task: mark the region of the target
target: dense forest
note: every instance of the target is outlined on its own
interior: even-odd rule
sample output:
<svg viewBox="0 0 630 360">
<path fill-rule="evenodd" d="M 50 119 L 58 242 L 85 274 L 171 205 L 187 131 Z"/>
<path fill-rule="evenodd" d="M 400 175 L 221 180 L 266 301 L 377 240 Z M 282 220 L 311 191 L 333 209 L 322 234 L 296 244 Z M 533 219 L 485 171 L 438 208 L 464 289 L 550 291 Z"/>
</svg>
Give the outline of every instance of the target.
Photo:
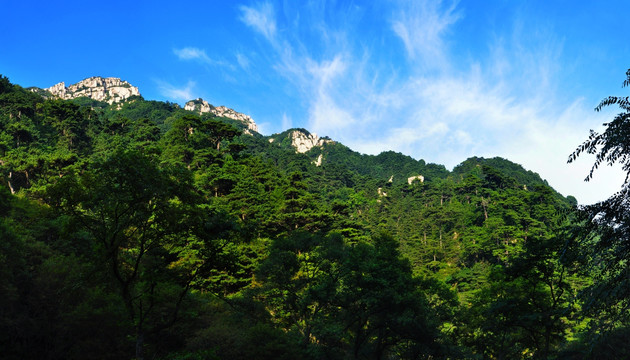
<svg viewBox="0 0 630 360">
<path fill-rule="evenodd" d="M 470 158 L 451 170 L 390 151 L 376 156 L 360 154 L 332 140 L 299 154 L 286 139 L 295 129 L 269 137 L 246 132 L 239 121 L 184 110 L 177 104 L 146 100 L 138 95 L 114 106 L 86 98 L 58 100 L 24 88 L 0 76 L 0 344 L 4 359 L 584 359 L 630 358 L 630 299 L 628 183 L 615 197 L 594 205 L 577 207 L 577 199 L 560 195 L 538 175 L 502 158 Z M 569 158 L 570 162 L 584 152 L 596 154 L 595 170 L 601 164 L 620 162 L 630 174 L 629 128 L 630 104 L 628 97 L 607 97 L 596 110 L 615 104 L 622 109 L 601 134 L 592 132 Z M 624 84 L 630 85 L 630 69 Z"/>
</svg>

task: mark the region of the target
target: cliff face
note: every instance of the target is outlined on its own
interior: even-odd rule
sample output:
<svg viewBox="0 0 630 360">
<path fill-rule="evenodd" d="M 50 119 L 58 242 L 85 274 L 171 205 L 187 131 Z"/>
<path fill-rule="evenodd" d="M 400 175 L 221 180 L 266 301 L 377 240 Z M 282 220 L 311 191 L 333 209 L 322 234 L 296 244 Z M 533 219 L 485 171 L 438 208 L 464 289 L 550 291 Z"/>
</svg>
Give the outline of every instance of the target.
<svg viewBox="0 0 630 360">
<path fill-rule="evenodd" d="M 63 99 L 72 99 L 80 97 L 87 97 L 94 100 L 103 101 L 110 104 L 121 102 L 132 96 L 140 96 L 138 88 L 133 86 L 127 82 L 117 78 L 111 77 L 107 78 L 99 77 L 90 77 L 70 86 L 66 87 L 64 81 L 46 89 L 54 96 Z"/>
<path fill-rule="evenodd" d="M 248 130 L 258 132 L 258 128 L 256 124 L 250 116 L 237 112 L 235 110 L 222 106 L 215 107 L 203 99 L 199 98 L 200 99 L 191 100 L 186 103 L 184 109 L 187 110 L 199 113 L 200 115 L 206 113 L 210 113 L 218 117 L 223 117 L 239 121 L 245 124 Z"/>
</svg>

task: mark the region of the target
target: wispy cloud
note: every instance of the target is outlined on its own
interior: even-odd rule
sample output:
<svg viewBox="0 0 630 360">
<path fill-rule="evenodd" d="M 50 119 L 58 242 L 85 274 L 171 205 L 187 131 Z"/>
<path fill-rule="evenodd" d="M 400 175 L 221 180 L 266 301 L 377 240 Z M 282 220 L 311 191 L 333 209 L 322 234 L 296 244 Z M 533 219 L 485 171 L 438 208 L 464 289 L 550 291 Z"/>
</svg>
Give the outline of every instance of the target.
<svg viewBox="0 0 630 360">
<path fill-rule="evenodd" d="M 187 101 L 196 98 L 196 89 L 195 91 L 196 83 L 193 81 L 188 81 L 185 86 L 176 86 L 164 81 L 160 80 L 156 80 L 157 85 L 159 90 L 161 94 L 169 99 L 177 101 Z"/>
<path fill-rule="evenodd" d="M 211 60 L 207 55 L 205 51 L 197 48 L 191 47 L 186 47 L 181 49 L 173 49 L 173 51 L 178 58 L 182 60 L 200 60 L 204 62 L 210 62 Z"/>
<path fill-rule="evenodd" d="M 408 57 L 412 60 L 420 60 L 426 64 L 437 65 L 442 65 L 445 55 L 445 46 L 443 37 L 450 27 L 461 18 L 461 14 L 455 11 L 456 3 L 450 4 L 445 10 L 441 11 L 442 1 L 437 0 L 435 1 L 410 1 L 401 3 L 401 7 L 394 15 L 391 22 L 392 29 L 404 44 Z"/>
<path fill-rule="evenodd" d="M 235 56 L 236 56 L 237 63 L 238 63 L 240 67 L 244 70 L 248 70 L 250 66 L 250 61 L 248 57 L 243 54 L 239 52 L 237 52 Z"/>
<path fill-rule="evenodd" d="M 205 50 L 193 47 L 185 47 L 180 49 L 173 49 L 173 53 L 181 60 L 188 61 L 197 61 L 201 63 L 206 65 L 217 66 L 227 68 L 231 70 L 235 69 L 234 65 L 227 61 L 220 59 L 214 59 L 208 56 Z"/>
<path fill-rule="evenodd" d="M 276 23 L 273 4 L 267 2 L 263 2 L 251 7 L 245 6 L 238 7 L 242 12 L 240 20 L 260 33 L 269 40 L 271 40 L 275 37 L 276 31 Z"/>
<path fill-rule="evenodd" d="M 291 118 L 285 113 L 283 113 L 282 120 L 282 128 L 284 129 L 288 129 L 293 127 L 293 123 Z"/>
</svg>

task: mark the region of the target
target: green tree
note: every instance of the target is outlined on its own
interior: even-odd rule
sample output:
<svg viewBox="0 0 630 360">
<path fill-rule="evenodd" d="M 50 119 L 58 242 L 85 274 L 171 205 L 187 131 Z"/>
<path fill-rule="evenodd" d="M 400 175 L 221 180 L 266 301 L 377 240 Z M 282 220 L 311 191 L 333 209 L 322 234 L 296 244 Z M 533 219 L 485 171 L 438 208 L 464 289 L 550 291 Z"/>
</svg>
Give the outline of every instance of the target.
<svg viewBox="0 0 630 360">
<path fill-rule="evenodd" d="M 307 186 L 303 179 L 303 174 L 299 172 L 292 172 L 288 177 L 288 183 L 283 189 L 283 203 L 273 225 L 277 226 L 276 232 L 280 233 L 285 232 L 289 233 L 298 230 L 305 230 L 311 232 L 321 232 L 325 233 L 330 230 L 330 224 L 332 219 L 332 215 L 324 202 L 320 202 L 318 196 L 307 191 Z"/>
<path fill-rule="evenodd" d="M 179 162 L 184 164 L 190 169 L 194 167 L 195 169 L 204 168 L 214 163 L 220 162 L 222 153 L 220 146 L 222 142 L 231 140 L 240 133 L 237 129 L 230 125 L 214 120 L 207 120 L 203 121 L 198 116 L 192 115 L 184 115 L 176 120 L 163 138 L 165 148 L 164 155 L 165 161 L 172 162 Z M 224 151 L 229 153 L 230 147 Z"/>
<path fill-rule="evenodd" d="M 274 242 L 268 258 L 260 265 L 256 280 L 261 282 L 256 297 L 267 306 L 275 319 L 286 329 L 298 332 L 301 336 L 303 345 L 314 347 L 329 358 L 380 359 L 391 357 L 414 359 L 423 356 L 440 354 L 436 343 L 438 320 L 427 302 L 427 295 L 420 290 L 421 282 L 412 276 L 409 262 L 401 257 L 397 242 L 390 236 L 384 234 L 373 238 L 374 245 L 362 241 L 352 246 L 347 245 L 337 233 L 324 237 L 314 236 L 304 232 L 293 232 L 287 237 L 281 238 Z"/>
<path fill-rule="evenodd" d="M 57 131 L 58 137 L 58 146 L 74 151 L 83 150 L 89 142 L 87 133 L 88 123 L 88 116 L 83 112 L 91 112 L 90 108 L 81 108 L 73 103 L 61 100 L 47 100 L 42 107 L 43 123 L 51 126 Z"/>
<path fill-rule="evenodd" d="M 260 285 L 254 289 L 253 295 L 271 311 L 273 320 L 285 329 L 299 334 L 301 341 L 300 347 L 307 347 L 314 342 L 327 342 L 331 337 L 339 339 L 340 335 L 330 336 L 332 332 L 336 333 L 337 328 L 331 318 L 335 310 L 334 302 L 340 276 L 341 269 L 347 250 L 341 237 L 337 235 L 321 236 L 310 234 L 304 231 L 295 231 L 290 234 L 276 239 L 271 246 L 268 257 L 260 264 L 256 274 L 256 282 Z"/>
</svg>

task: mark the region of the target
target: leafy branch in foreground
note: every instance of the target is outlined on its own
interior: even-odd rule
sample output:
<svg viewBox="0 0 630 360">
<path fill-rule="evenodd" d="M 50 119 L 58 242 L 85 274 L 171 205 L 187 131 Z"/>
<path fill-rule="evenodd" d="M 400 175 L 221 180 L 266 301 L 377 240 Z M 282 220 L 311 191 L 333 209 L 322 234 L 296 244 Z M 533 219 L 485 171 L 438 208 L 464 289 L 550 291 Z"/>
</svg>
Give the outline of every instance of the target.
<svg viewBox="0 0 630 360">
<path fill-rule="evenodd" d="M 592 205 L 580 206 L 579 211 L 583 219 L 584 227 L 577 241 L 579 258 L 588 265 L 595 282 L 583 291 L 585 313 L 592 316 L 598 321 L 593 322 L 593 331 L 599 333 L 603 330 L 620 330 L 627 329 L 630 318 L 630 256 L 630 104 L 629 97 L 610 96 L 603 100 L 594 110 L 599 111 L 611 105 L 618 105 L 622 111 L 610 122 L 604 124 L 605 129 L 601 134 L 591 130 L 590 137 L 570 155 L 568 162 L 572 162 L 584 152 L 595 155 L 595 162 L 585 181 L 592 179 L 595 170 L 603 163 L 610 165 L 618 163 L 627 174 L 620 191 L 607 199 Z M 619 358 L 628 357 L 627 345 L 616 349 L 619 353 L 608 355 Z M 623 83 L 624 88 L 630 86 L 630 68 L 626 73 L 626 78 Z"/>
</svg>

